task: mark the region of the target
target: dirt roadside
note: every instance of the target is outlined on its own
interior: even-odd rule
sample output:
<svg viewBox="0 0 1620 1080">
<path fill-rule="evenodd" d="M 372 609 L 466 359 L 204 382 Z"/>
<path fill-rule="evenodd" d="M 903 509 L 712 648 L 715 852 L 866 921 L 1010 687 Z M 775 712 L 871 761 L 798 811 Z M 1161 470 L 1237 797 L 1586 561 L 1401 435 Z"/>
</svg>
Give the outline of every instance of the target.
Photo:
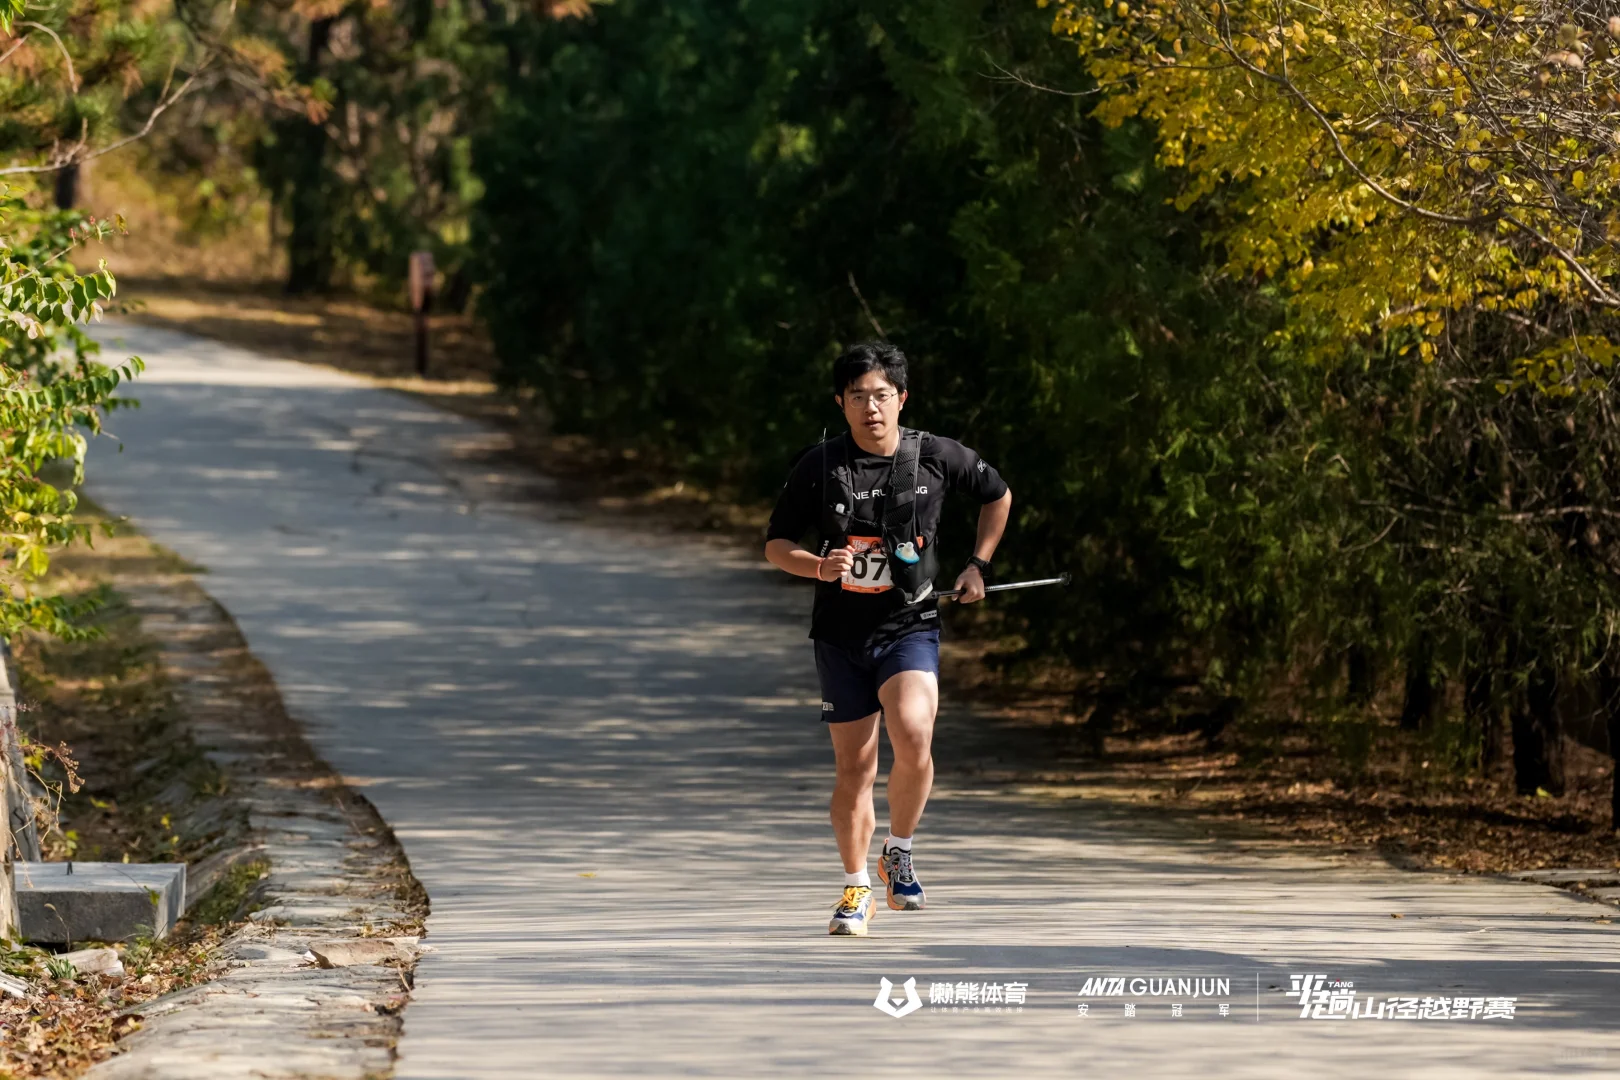
<svg viewBox="0 0 1620 1080">
<path fill-rule="evenodd" d="M 28 636 L 15 642 L 22 727 L 43 745 L 66 747 L 83 787 L 61 790 L 61 825 L 44 838 L 48 859 L 188 863 L 188 916 L 166 940 L 117 943 L 127 976 L 50 978 L 49 957 L 33 949 L 7 952 L 5 967 L 33 984 L 29 997 L 0 1001 L 0 1077 L 72 1076 L 161 1077 L 256 1075 L 266 1059 L 303 1062 L 308 1076 L 387 1071 L 390 1066 L 428 903 L 391 833 L 365 799 L 346 788 L 312 751 L 229 616 L 209 598 L 186 563 L 123 526 L 112 536 L 57 554 L 44 589 L 74 595 L 100 591 L 107 601 L 94 620 L 104 636 L 75 644 Z M 329 969 L 304 957 L 310 946 L 341 939 L 398 940 L 381 963 Z M 59 761 L 44 761 L 40 770 L 47 782 L 67 779 Z M 84 520 L 106 520 L 95 507 L 86 507 Z"/>
</svg>

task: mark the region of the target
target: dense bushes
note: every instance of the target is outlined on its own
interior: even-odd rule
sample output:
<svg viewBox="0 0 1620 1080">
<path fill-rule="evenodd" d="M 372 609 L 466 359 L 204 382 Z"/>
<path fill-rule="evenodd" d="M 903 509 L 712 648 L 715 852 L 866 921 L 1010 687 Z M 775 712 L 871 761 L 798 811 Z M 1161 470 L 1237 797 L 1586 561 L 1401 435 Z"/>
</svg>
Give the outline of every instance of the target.
<svg viewBox="0 0 1620 1080">
<path fill-rule="evenodd" d="M 1014 571 L 1074 570 L 1080 590 L 1018 598 L 1033 644 L 1100 671 L 1105 701 L 1152 704 L 1189 676 L 1209 691 L 1211 733 L 1282 673 L 1310 676 L 1326 715 L 1366 708 L 1380 685 L 1403 697 L 1411 726 L 1437 724 L 1449 676 L 1469 708 L 1452 720 L 1463 765 L 1477 764 L 1512 707 L 1523 781 L 1555 790 L 1556 731 L 1538 752 L 1532 731 L 1557 726 L 1544 690 L 1605 666 L 1612 590 L 1605 561 L 1580 554 L 1579 524 L 1549 492 L 1607 490 L 1607 440 L 1547 439 L 1607 415 L 1602 401 L 1503 396 L 1491 321 L 1454 327 L 1480 340 L 1444 366 L 1406 356 L 1422 327 L 1344 335 L 1327 322 L 1301 319 L 1280 279 L 1236 275 L 1218 238 L 1230 206 L 1218 184 L 1184 207 L 1184 174 L 1158 168 L 1156 131 L 1098 126 L 1073 48 L 1051 38 L 1049 17 L 1021 0 L 816 0 L 812 3 L 619 0 L 581 21 L 519 24 L 511 46 L 524 59 L 474 160 L 485 187 L 473 228 L 486 259 L 484 305 L 509 384 L 535 388 L 560 428 L 652 448 L 691 473 L 759 497 L 773 490 L 793 452 L 839 421 L 825 386 L 829 361 L 843 343 L 882 331 L 914 358 L 913 425 L 958 435 L 998 463 L 1017 490 L 1017 524 L 1001 561 Z M 1503 483 L 1543 500 L 1502 513 Z"/>
<path fill-rule="evenodd" d="M 1034 92 L 1008 75 L 1056 82 L 1071 72 L 1043 17 L 1022 3 L 893 6 L 834 0 L 811 6 L 630 3 L 599 9 L 590 21 L 528 26 L 527 71 L 475 158 L 486 189 L 475 228 L 489 263 L 485 308 L 511 382 L 536 386 L 563 429 L 653 445 L 696 473 L 762 496 L 775 488 L 791 455 L 836 420 L 825 375 L 840 344 L 883 330 L 914 357 L 913 425 L 956 433 L 994 458 L 1021 487 L 1019 535 L 1006 555 L 1026 568 L 1106 562 L 1097 604 L 1054 635 L 1094 645 L 1120 637 L 1141 641 L 1140 625 L 1113 626 L 1122 588 L 1138 609 L 1160 591 L 1166 553 L 1145 519 L 1158 463 L 1153 445 L 1179 395 L 1200 390 L 1247 338 L 1245 307 L 1205 285 L 1197 223 L 1168 209 L 1144 139 L 1097 129 L 1083 99 Z"/>
</svg>

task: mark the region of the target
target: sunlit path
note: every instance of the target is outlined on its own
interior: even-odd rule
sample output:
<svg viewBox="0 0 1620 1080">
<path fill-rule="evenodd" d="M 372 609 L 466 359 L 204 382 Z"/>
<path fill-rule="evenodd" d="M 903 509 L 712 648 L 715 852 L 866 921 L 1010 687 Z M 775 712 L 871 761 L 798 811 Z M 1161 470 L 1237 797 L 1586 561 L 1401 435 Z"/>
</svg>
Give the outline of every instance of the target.
<svg viewBox="0 0 1620 1080">
<path fill-rule="evenodd" d="M 1518 1076 L 1620 1070 L 1620 936 L 1594 906 L 1538 886 L 1238 855 L 1117 810 L 946 786 L 933 800 L 917 852 L 931 907 L 919 916 L 880 912 L 870 939 L 828 939 L 824 925 L 840 879 L 824 811 L 830 764 L 802 622 L 808 598 L 763 565 L 698 540 L 567 523 L 534 499 L 534 481 L 465 460 L 488 436 L 469 422 L 344 376 L 161 331 L 118 325 L 100 336 L 151 364 L 135 391 L 144 406 L 111 416 L 124 453 L 105 439 L 92 448 L 90 495 L 208 572 L 201 582 L 232 613 L 320 751 L 372 799 L 397 832 L 432 899 L 431 942 L 406 1019 L 399 1076 L 415 1078 L 673 1075 L 826 1077 L 881 1069 L 902 1054 L 917 1076 L 1302 1076 Z M 1378 996 L 1517 997 L 1516 1019 L 1301 1021 L 1281 991 L 1306 970 L 1343 978 Z M 931 983 L 1027 984 L 1022 1012 L 923 1009 L 896 1020 L 871 1007 L 881 977 Z M 1075 994 L 1091 975 L 1228 977 L 1230 1016 L 1219 1019 L 1216 1000 L 1146 1001 L 1129 1021 L 1120 1002 L 1094 998 L 1082 1019 Z"/>
</svg>

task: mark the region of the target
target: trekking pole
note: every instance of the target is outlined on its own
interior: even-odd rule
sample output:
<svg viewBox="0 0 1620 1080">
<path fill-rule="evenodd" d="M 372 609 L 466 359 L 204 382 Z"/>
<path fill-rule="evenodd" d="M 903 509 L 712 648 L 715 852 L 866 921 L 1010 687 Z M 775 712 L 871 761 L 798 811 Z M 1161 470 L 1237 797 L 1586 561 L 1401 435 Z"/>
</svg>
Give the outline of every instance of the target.
<svg viewBox="0 0 1620 1080">
<path fill-rule="evenodd" d="M 985 594 L 1004 591 L 1042 586 L 1055 585 L 1065 586 L 1070 583 L 1071 577 L 1070 573 L 1064 573 L 1057 577 L 999 584 L 987 586 L 985 590 Z M 953 598 L 959 595 L 962 590 L 954 589 L 935 593 L 938 598 Z"/>
</svg>

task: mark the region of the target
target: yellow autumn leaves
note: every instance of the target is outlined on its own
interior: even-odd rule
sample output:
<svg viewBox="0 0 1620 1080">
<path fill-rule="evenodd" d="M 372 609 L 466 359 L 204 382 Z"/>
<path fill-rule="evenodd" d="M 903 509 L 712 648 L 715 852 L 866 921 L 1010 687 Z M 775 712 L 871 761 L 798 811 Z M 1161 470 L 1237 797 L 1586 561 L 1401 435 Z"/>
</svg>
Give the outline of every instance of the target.
<svg viewBox="0 0 1620 1080">
<path fill-rule="evenodd" d="M 1278 279 L 1288 285 L 1297 317 L 1314 325 L 1319 349 L 1332 349 L 1375 332 L 1403 330 L 1423 340 L 1417 354 L 1429 360 L 1446 348 L 1445 327 L 1459 313 L 1511 311 L 1543 328 L 1526 346 L 1601 364 L 1589 343 L 1607 339 L 1610 313 L 1620 309 L 1620 263 L 1615 244 L 1620 163 L 1613 151 L 1620 136 L 1619 21 L 1549 5 L 1341 0 L 1325 6 L 1245 0 L 1156 0 L 1097 9 L 1068 5 L 1056 12 L 1054 30 L 1072 39 L 1103 95 L 1096 114 L 1111 125 L 1139 117 L 1156 125 L 1162 163 L 1185 171 L 1184 206 L 1220 193 L 1219 233 L 1230 273 Z M 1565 370 L 1520 363 L 1520 371 Z"/>
</svg>

